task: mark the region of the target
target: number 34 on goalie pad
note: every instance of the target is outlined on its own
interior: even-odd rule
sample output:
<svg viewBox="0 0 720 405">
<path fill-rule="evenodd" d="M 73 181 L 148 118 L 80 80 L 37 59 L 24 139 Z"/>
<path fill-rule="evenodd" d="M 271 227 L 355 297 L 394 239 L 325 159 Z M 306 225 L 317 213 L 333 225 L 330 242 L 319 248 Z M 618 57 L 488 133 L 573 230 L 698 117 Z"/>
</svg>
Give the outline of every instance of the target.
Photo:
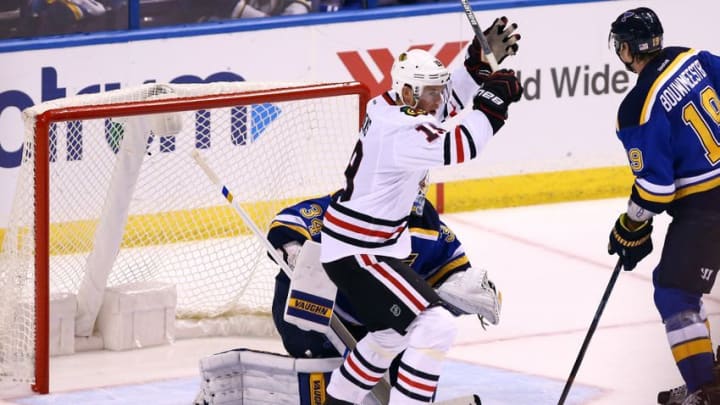
<svg viewBox="0 0 720 405">
<path fill-rule="evenodd" d="M 312 241 L 305 241 L 295 263 L 295 267 L 292 274 L 289 293 L 284 314 L 284 320 L 295 325 L 304 330 L 311 330 L 326 333 L 329 329 L 330 322 L 333 312 L 337 288 L 329 278 L 322 267 L 319 259 L 320 255 L 320 245 Z"/>
</svg>

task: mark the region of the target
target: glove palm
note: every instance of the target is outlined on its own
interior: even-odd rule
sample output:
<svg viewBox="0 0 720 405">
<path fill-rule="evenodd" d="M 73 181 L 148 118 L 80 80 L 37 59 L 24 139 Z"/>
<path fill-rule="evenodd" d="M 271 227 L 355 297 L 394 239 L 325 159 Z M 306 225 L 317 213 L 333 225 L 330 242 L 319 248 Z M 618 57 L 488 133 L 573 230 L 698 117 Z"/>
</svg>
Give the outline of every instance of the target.
<svg viewBox="0 0 720 405">
<path fill-rule="evenodd" d="M 514 33 L 517 28 L 517 23 L 508 24 L 508 19 L 505 16 L 496 18 L 492 25 L 483 32 L 499 65 L 507 56 L 516 54 L 519 48 L 518 42 L 521 38 L 520 34 Z M 490 74 L 492 70 L 484 57 L 482 48 L 476 36 L 468 48 L 466 58 L 464 62 L 466 69 L 477 83 L 480 84 L 484 82 Z"/>
</svg>

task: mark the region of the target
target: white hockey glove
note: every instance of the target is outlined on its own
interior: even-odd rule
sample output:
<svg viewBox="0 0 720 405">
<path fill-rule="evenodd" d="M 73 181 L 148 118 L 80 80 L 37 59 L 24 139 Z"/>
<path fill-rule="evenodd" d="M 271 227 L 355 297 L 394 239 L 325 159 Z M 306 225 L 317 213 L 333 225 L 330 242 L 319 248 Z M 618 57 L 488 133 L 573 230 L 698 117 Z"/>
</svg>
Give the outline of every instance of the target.
<svg viewBox="0 0 720 405">
<path fill-rule="evenodd" d="M 484 33 L 495 57 L 499 65 L 507 56 L 516 54 L 519 48 L 518 42 L 521 38 L 521 35 L 515 32 L 518 26 L 516 23 L 509 23 L 507 18 L 505 16 L 497 18 L 493 23 Z"/>
<path fill-rule="evenodd" d="M 295 260 L 284 316 L 284 320 L 297 326 L 301 329 L 326 333 L 330 327 L 330 321 L 333 313 L 337 288 L 325 272 L 320 262 L 320 243 L 307 240 L 302 246 Z"/>
<path fill-rule="evenodd" d="M 519 48 L 520 34 L 514 32 L 518 25 L 514 23 L 510 24 L 505 16 L 495 19 L 492 25 L 483 32 L 486 37 L 489 45 L 498 63 L 501 64 L 508 56 L 516 54 Z M 489 64 L 478 39 L 474 37 L 467 49 L 466 57 L 464 62 L 465 68 L 478 85 L 482 84 L 493 71 Z"/>
<path fill-rule="evenodd" d="M 276 249 L 285 260 L 288 265 L 290 269 L 294 269 L 296 264 L 297 258 L 300 253 L 302 246 L 298 241 L 294 241 L 283 244 L 282 248 Z"/>
<path fill-rule="evenodd" d="M 501 294 L 497 292 L 494 283 L 488 279 L 486 270 L 477 268 L 471 268 L 462 273 L 453 275 L 437 289 L 437 293 L 444 301 L 469 314 L 477 314 L 483 321 L 483 319 L 494 325 L 499 323 L 502 300 Z"/>
</svg>

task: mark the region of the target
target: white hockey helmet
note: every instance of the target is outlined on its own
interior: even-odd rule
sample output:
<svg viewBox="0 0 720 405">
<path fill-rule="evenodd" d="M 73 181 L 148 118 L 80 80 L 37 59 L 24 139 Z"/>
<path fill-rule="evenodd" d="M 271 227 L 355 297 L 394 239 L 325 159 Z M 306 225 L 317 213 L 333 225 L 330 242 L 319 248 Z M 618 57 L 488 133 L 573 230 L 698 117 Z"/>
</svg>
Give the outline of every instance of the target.
<svg viewBox="0 0 720 405">
<path fill-rule="evenodd" d="M 444 86 L 447 90 L 450 80 L 450 72 L 439 60 L 426 51 L 419 49 L 414 49 L 401 53 L 396 59 L 391 69 L 392 89 L 401 97 L 403 87 L 408 84 L 412 89 L 416 104 L 422 94 L 423 86 Z"/>
</svg>

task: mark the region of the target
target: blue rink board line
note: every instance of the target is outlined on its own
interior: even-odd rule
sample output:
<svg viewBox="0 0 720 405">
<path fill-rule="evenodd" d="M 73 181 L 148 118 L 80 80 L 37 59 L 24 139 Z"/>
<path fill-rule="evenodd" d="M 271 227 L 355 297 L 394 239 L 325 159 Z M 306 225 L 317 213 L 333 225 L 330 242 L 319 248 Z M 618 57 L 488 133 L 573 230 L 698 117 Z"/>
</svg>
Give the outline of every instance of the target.
<svg viewBox="0 0 720 405">
<path fill-rule="evenodd" d="M 447 360 L 439 384 L 437 400 L 448 399 L 479 392 L 483 405 L 525 405 L 556 404 L 566 382 L 544 377 Z M 200 379 L 198 376 L 138 384 L 108 387 L 22 398 L 14 400 L 15 404 L 32 405 L 63 405 L 90 404 L 94 405 L 141 404 L 166 405 L 190 405 L 198 392 Z M 600 388 L 574 384 L 566 402 L 567 405 L 577 405 L 587 403 L 603 394 Z"/>
</svg>

